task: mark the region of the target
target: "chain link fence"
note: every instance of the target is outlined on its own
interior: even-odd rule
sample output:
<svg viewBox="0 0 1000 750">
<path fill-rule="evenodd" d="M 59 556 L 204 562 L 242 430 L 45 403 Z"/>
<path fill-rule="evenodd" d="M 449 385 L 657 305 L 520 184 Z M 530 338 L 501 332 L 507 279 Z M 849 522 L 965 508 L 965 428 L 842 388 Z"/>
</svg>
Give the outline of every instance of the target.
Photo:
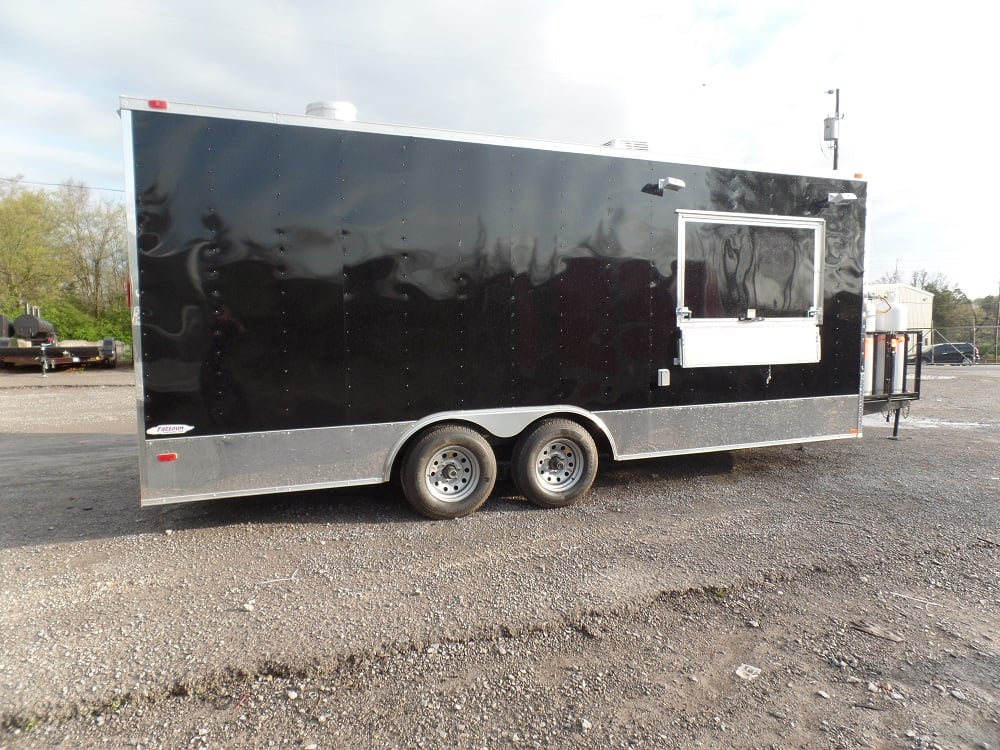
<svg viewBox="0 0 1000 750">
<path fill-rule="evenodd" d="M 979 350 L 979 363 L 1000 364 L 998 357 L 1000 346 L 1000 327 L 993 325 L 966 325 L 932 329 L 929 334 L 925 334 L 923 344 L 924 353 L 928 351 L 934 346 L 941 344 L 971 344 Z"/>
</svg>

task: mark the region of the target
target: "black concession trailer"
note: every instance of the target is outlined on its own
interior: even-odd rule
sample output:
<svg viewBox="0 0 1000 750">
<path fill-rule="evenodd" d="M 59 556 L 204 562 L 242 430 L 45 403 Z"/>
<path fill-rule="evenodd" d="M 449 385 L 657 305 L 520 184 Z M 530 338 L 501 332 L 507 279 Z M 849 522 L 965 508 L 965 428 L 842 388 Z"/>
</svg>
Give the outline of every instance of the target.
<svg viewBox="0 0 1000 750">
<path fill-rule="evenodd" d="M 499 459 L 507 462 L 518 490 L 536 504 L 552 507 L 573 503 L 592 485 L 599 457 L 622 460 L 861 436 L 862 287 L 866 226 L 866 182 L 837 174 L 803 175 L 661 160 L 644 151 L 563 144 L 122 98 L 132 233 L 131 276 L 140 437 L 142 503 L 149 504 L 386 482 L 397 477 L 415 510 L 439 519 L 475 512 L 493 489 Z"/>
</svg>

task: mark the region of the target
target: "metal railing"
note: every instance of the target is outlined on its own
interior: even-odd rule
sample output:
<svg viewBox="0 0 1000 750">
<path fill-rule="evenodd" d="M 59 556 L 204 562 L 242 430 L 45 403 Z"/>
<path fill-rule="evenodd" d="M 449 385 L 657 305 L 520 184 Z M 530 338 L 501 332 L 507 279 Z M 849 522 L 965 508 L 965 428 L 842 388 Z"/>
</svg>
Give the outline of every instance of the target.
<svg viewBox="0 0 1000 750">
<path fill-rule="evenodd" d="M 918 330 L 892 332 L 875 332 L 867 334 L 865 345 L 865 363 L 864 394 L 866 402 L 880 402 L 918 400 L 920 396 L 920 379 L 923 350 L 922 346 L 923 334 Z"/>
<path fill-rule="evenodd" d="M 901 412 L 909 407 L 909 403 L 920 398 L 923 332 L 918 330 L 887 332 L 874 332 L 866 334 L 864 345 L 864 366 L 863 377 L 864 411 L 868 413 L 878 411 L 884 412 L 887 420 L 893 419 L 893 440 L 898 437 Z"/>
</svg>

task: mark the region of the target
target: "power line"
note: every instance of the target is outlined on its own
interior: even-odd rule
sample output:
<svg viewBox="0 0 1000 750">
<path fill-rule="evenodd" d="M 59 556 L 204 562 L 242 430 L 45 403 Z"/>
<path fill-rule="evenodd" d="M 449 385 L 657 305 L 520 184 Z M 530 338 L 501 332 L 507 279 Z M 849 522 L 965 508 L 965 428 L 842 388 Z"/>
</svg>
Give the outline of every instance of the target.
<svg viewBox="0 0 1000 750">
<path fill-rule="evenodd" d="M 12 178 L 2 177 L 0 180 L 18 184 L 45 187 L 61 187 L 85 190 L 93 190 L 120 193 L 125 193 L 124 189 L 118 188 L 98 187 L 68 183 L 58 183 L 31 181 L 18 178 Z"/>
</svg>

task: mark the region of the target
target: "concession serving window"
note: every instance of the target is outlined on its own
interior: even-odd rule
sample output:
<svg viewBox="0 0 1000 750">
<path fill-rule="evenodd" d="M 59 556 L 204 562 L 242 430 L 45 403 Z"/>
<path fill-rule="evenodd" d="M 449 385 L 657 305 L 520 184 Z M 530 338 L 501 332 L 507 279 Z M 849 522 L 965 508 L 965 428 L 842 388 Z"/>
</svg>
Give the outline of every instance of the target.
<svg viewBox="0 0 1000 750">
<path fill-rule="evenodd" d="M 678 365 L 688 368 L 724 366 L 816 363 L 821 358 L 819 328 L 822 321 L 822 260 L 824 256 L 825 220 L 819 219 L 704 211 L 678 210 L 678 251 L 677 322 L 681 332 Z"/>
</svg>

